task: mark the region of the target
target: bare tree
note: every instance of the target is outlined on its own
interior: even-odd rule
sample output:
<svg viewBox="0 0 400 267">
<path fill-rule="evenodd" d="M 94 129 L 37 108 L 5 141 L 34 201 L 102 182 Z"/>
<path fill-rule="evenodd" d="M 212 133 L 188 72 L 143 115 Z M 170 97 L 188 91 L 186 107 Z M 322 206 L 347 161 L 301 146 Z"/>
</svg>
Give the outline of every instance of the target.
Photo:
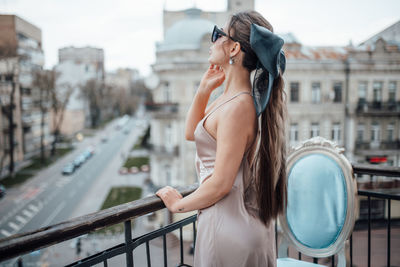
<svg viewBox="0 0 400 267">
<path fill-rule="evenodd" d="M 101 111 L 102 105 L 104 101 L 104 87 L 102 83 L 95 79 L 91 79 L 81 86 L 81 94 L 83 97 L 87 102 L 89 107 L 90 121 L 91 127 L 94 128 L 98 126 L 101 120 Z"/>
<path fill-rule="evenodd" d="M 132 97 L 134 100 L 133 102 L 134 104 L 132 112 L 136 112 L 137 109 L 141 101 L 141 98 L 145 102 L 152 102 L 152 94 L 149 89 L 145 86 L 144 81 L 143 79 L 138 79 L 132 83 L 130 89 L 130 93 Z"/>
<path fill-rule="evenodd" d="M 142 101 L 147 102 L 151 102 L 152 97 L 151 93 L 145 86 L 141 79 L 131 82 L 128 88 L 121 87 L 115 86 L 111 87 L 111 91 L 110 98 L 112 105 L 113 113 L 119 116 L 126 114 L 131 114 L 135 113 L 138 107 Z"/>
<path fill-rule="evenodd" d="M 54 94 L 57 76 L 55 70 L 36 70 L 32 72 L 33 78 L 32 85 L 39 90 L 39 94 L 38 99 L 39 107 L 41 114 L 41 122 L 40 126 L 41 130 L 40 139 L 41 157 L 41 163 L 44 164 L 45 162 L 45 142 L 44 144 L 45 135 L 44 131 L 45 121 L 46 114 L 48 114 L 51 106 L 52 94 Z"/>
<path fill-rule="evenodd" d="M 58 88 L 51 91 L 51 106 L 53 114 L 53 139 L 51 151 L 51 155 L 54 156 L 56 151 L 56 145 L 58 142 L 60 134 L 60 129 L 64 119 L 65 110 L 74 89 L 72 85 L 68 83 L 65 83 L 58 85 Z M 56 74 L 56 78 L 59 76 Z"/>
</svg>

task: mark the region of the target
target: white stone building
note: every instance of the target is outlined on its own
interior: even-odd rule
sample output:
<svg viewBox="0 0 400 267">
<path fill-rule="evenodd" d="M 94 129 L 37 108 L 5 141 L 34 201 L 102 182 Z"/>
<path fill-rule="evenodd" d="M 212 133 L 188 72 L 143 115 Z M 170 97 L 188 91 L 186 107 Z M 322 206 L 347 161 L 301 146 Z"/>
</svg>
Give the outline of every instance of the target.
<svg viewBox="0 0 400 267">
<path fill-rule="evenodd" d="M 102 48 L 86 47 L 77 48 L 75 47 L 67 47 L 59 49 L 59 63 L 55 66 L 55 70 L 61 74 L 57 80 L 57 90 L 69 90 L 71 87 L 73 91 L 69 99 L 65 112 L 64 119 L 61 128 L 61 133 L 65 135 L 72 135 L 80 131 L 85 127 L 89 125 L 89 113 L 88 104 L 81 92 L 81 88 L 89 79 L 94 79 L 100 82 L 104 82 L 104 52 Z"/>
<path fill-rule="evenodd" d="M 158 76 L 159 84 L 153 91 L 153 104 L 148 106 L 148 110 L 152 112 L 151 131 L 151 140 L 153 147 L 151 155 L 151 177 L 154 183 L 160 186 L 169 184 L 173 186 L 191 184 L 198 181 L 194 166 L 195 146 L 194 142 L 186 141 L 184 137 L 184 127 L 186 115 L 204 72 L 208 67 L 208 54 L 211 35 L 214 25 L 224 25 L 230 14 L 243 9 L 254 9 L 254 0 L 237 1 L 229 0 L 227 12 L 205 12 L 196 8 L 192 8 L 181 11 L 164 11 L 164 40 L 156 45 L 156 62 L 152 65 L 153 71 Z M 220 88 L 213 92 L 210 98 L 211 103 L 224 89 Z"/>
<path fill-rule="evenodd" d="M 287 137 L 289 145 L 296 146 L 303 140 L 316 136 L 321 136 L 334 141 L 346 149 L 346 154 L 353 162 L 365 162 L 375 155 L 385 157 L 389 165 L 399 165 L 399 110 L 398 112 L 400 62 L 398 58 L 398 23 L 371 38 L 359 46 L 333 47 L 318 47 L 304 46 L 290 33 L 281 35 L 285 40 L 284 48 L 287 58 L 287 67 L 285 75 L 285 90 L 287 95 L 289 116 L 287 123 Z M 208 66 L 207 55 L 210 44 L 210 34 L 214 24 L 223 24 L 231 11 L 219 13 L 208 13 L 194 8 L 178 12 L 164 11 L 164 40 L 157 44 L 156 62 L 152 67 L 160 83 L 153 91 L 154 104 L 147 108 L 152 111 L 151 132 L 153 151 L 151 158 L 151 176 L 155 184 L 161 186 L 168 185 L 172 186 L 190 184 L 197 181 L 194 165 L 195 146 L 193 142 L 186 141 L 184 137 L 184 126 L 186 114 L 203 73 Z M 384 102 L 390 98 L 393 107 L 389 113 L 360 113 L 359 99 L 363 89 L 367 103 L 375 98 Z M 222 92 L 222 87 L 212 94 L 211 101 Z M 386 151 L 376 151 L 377 147 Z M 362 89 L 366 80 L 367 86 Z M 386 137 L 382 139 L 382 132 Z"/>
</svg>

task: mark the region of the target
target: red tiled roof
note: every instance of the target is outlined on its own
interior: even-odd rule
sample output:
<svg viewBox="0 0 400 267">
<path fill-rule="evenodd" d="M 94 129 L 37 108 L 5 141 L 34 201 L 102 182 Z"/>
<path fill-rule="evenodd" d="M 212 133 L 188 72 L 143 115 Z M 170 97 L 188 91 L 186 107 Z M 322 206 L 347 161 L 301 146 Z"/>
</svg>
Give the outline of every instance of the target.
<svg viewBox="0 0 400 267">
<path fill-rule="evenodd" d="M 287 59 L 295 59 L 316 60 L 342 60 L 346 58 L 348 50 L 344 47 L 316 47 L 300 46 L 294 48 L 288 47 L 284 49 Z"/>
</svg>

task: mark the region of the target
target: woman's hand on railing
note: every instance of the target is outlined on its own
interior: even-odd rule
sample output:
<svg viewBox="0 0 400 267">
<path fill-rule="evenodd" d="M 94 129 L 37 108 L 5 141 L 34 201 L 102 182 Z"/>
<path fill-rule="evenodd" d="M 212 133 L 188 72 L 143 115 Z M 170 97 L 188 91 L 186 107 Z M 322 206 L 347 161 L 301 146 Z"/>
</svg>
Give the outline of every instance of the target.
<svg viewBox="0 0 400 267">
<path fill-rule="evenodd" d="M 161 198 L 165 205 L 168 209 L 169 210 L 174 213 L 180 212 L 184 212 L 183 210 L 179 210 L 178 205 L 179 201 L 183 198 L 181 194 L 175 189 L 169 186 L 165 186 L 157 191 L 156 195 Z"/>
</svg>

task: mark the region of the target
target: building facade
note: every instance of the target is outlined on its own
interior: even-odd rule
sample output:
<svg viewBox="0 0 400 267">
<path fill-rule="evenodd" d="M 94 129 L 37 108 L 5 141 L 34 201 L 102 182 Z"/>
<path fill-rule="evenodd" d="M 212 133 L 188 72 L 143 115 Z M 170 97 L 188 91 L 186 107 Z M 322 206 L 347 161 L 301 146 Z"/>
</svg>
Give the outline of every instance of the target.
<svg viewBox="0 0 400 267">
<path fill-rule="evenodd" d="M 8 60 L 8 58 L 17 58 L 17 64 L 14 68 L 18 69 L 14 78 L 17 88 L 18 99 L 14 97 L 18 103 L 21 118 L 15 118 L 22 121 L 22 140 L 21 144 L 25 160 L 30 158 L 40 152 L 42 130 L 41 125 L 41 112 L 39 102 L 40 88 L 34 88 L 34 71 L 43 71 L 44 57 L 42 46 L 42 34 L 40 29 L 32 24 L 15 15 L 0 15 L 0 40 L 1 60 Z M 49 145 L 51 141 L 51 136 L 49 128 L 49 123 L 50 115 L 46 113 L 44 119 L 44 142 L 45 146 Z"/>
<path fill-rule="evenodd" d="M 208 60 L 211 35 L 214 25 L 223 25 L 232 13 L 245 9 L 254 9 L 254 0 L 236 1 L 228 0 L 228 9 L 224 12 L 206 12 L 196 8 L 192 8 L 181 11 L 163 11 L 163 21 L 164 37 L 163 41 L 156 44 L 156 61 L 152 66 L 153 71 L 157 85 L 153 89 L 153 102 L 146 106 L 151 115 L 151 144 L 152 148 L 150 153 L 151 177 L 152 181 L 158 186 L 170 185 L 174 186 L 191 184 L 197 182 L 197 177 L 195 167 L 195 146 L 194 142 L 187 141 L 184 136 L 186 115 L 200 83 L 201 78 L 209 65 Z M 162 221 L 167 222 L 180 219 L 181 215 L 177 214 L 171 216 L 167 211 Z M 223 92 L 223 86 L 213 91 L 209 100 L 209 104 Z M 184 230 L 184 235 L 190 238 L 192 232 Z"/>
<path fill-rule="evenodd" d="M 314 136 L 321 136 L 334 141 L 346 149 L 346 155 L 351 161 L 360 163 L 380 161 L 385 164 L 399 166 L 399 87 L 400 68 L 397 23 L 391 27 L 392 31 L 386 29 L 381 33 L 358 46 L 330 47 L 303 46 L 292 34 L 281 34 L 285 41 L 284 49 L 287 59 L 287 66 L 285 76 L 285 89 L 288 105 L 287 136 L 288 144 L 293 147 Z M 205 12 L 194 8 L 177 12 L 164 11 L 164 40 L 157 44 L 156 61 L 152 68 L 158 79 L 158 84 L 153 91 L 154 104 L 147 106 L 152 115 L 151 128 L 151 137 L 153 148 L 151 159 L 151 177 L 158 186 L 191 184 L 197 181 L 194 165 L 195 145 L 184 138 L 185 117 L 198 86 L 204 70 L 208 67 L 207 54 L 210 44 L 210 34 L 214 24 L 223 24 L 232 11 L 222 12 Z M 217 88 L 210 98 L 210 102 L 221 93 L 223 88 Z"/>
<path fill-rule="evenodd" d="M 355 155 L 355 160 L 361 163 L 383 164 L 391 166 L 400 166 L 400 70 L 400 21 L 378 33 L 358 46 L 351 49 L 348 54 L 349 84 L 349 122 L 352 139 L 349 143 L 348 149 Z"/>
<path fill-rule="evenodd" d="M 94 80 L 103 85 L 105 77 L 104 68 L 104 52 L 102 48 L 86 47 L 79 48 L 75 47 L 66 47 L 59 49 L 59 63 L 55 66 L 55 70 L 59 73 L 56 88 L 62 92 L 70 90 L 72 91 L 67 104 L 66 109 L 64 112 L 64 118 L 60 128 L 61 134 L 68 136 L 73 135 L 81 131 L 86 127 L 90 125 L 89 111 L 88 102 L 83 95 L 81 88 L 88 80 Z"/>
<path fill-rule="evenodd" d="M 254 1 L 228 1 L 228 10 L 224 12 L 205 12 L 196 8 L 192 8 L 181 11 L 164 11 L 163 18 L 164 40 L 156 44 L 156 62 L 151 66 L 159 81 L 158 85 L 153 91 L 153 102 L 147 109 L 152 112 L 151 129 L 151 139 L 153 150 L 151 156 L 151 177 L 156 185 L 177 185 L 190 184 L 197 181 L 194 165 L 195 146 L 193 142 L 186 141 L 184 137 L 184 129 L 185 117 L 199 84 L 204 71 L 208 68 L 208 53 L 211 35 L 214 25 L 223 25 L 231 14 L 243 9 L 254 9 Z M 223 91 L 222 87 L 215 90 L 210 98 L 210 103 Z"/>
<path fill-rule="evenodd" d="M 12 58 L 2 59 L 0 61 L 0 178 L 8 174 L 11 162 L 10 153 L 10 145 L 13 145 L 13 166 L 15 166 L 24 159 L 23 140 L 23 132 L 21 116 L 21 99 L 19 83 L 17 82 L 19 71 L 19 65 L 17 56 Z M 13 127 L 13 131 L 9 130 Z"/>
</svg>

